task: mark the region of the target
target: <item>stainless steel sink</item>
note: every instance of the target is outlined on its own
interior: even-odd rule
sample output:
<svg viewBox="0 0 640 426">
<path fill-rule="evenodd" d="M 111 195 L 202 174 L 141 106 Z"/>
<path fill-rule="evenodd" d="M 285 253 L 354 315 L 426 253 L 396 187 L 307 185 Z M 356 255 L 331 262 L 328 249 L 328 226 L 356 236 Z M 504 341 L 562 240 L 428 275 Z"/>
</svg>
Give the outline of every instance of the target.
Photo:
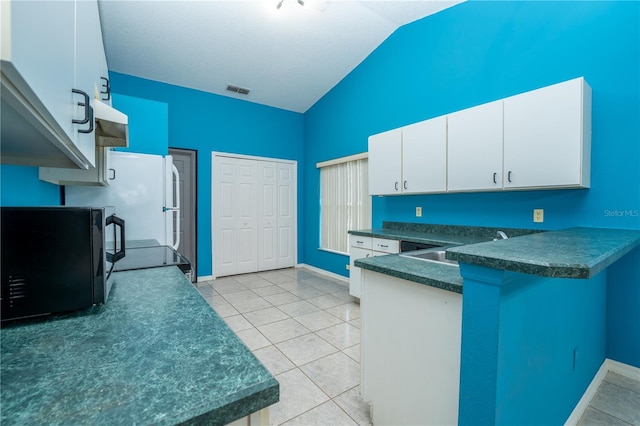
<svg viewBox="0 0 640 426">
<path fill-rule="evenodd" d="M 445 250 L 440 249 L 438 250 L 428 249 L 426 250 L 420 250 L 401 253 L 400 252 L 400 256 L 404 257 L 413 258 L 421 260 L 435 262 L 448 265 L 454 266 L 458 266 L 458 262 L 454 260 L 450 260 L 445 258 Z"/>
</svg>

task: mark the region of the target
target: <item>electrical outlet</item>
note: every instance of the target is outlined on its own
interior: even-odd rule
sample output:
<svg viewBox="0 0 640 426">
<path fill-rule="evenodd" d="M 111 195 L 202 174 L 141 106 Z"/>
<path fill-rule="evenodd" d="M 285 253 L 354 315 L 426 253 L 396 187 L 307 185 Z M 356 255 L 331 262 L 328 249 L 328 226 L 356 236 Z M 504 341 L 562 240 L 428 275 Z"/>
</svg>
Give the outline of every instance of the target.
<svg viewBox="0 0 640 426">
<path fill-rule="evenodd" d="M 534 209 L 533 212 L 533 222 L 540 223 L 544 222 L 544 209 Z"/>
<path fill-rule="evenodd" d="M 416 207 L 416 217 L 422 217 L 422 207 Z"/>
<path fill-rule="evenodd" d="M 349 270 L 350 270 L 350 265 L 348 264 L 346 264 L 346 269 Z"/>
</svg>

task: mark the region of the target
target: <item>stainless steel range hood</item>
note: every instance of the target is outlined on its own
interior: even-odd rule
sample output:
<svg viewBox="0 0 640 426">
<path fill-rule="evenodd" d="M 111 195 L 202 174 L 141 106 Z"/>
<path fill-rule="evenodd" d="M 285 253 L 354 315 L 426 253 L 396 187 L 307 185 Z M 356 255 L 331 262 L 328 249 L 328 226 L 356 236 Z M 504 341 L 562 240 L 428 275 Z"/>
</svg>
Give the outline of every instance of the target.
<svg viewBox="0 0 640 426">
<path fill-rule="evenodd" d="M 96 128 L 95 131 L 96 145 L 106 147 L 129 147 L 128 132 L 128 116 L 99 100 L 95 98 L 94 103 L 94 112 Z"/>
</svg>

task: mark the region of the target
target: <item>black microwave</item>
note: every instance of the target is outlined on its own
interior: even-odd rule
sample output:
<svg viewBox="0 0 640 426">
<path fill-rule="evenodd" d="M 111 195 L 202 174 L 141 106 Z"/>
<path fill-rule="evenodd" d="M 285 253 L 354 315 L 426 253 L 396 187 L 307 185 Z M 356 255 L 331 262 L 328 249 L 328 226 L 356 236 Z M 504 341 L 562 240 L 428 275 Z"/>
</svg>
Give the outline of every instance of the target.
<svg viewBox="0 0 640 426">
<path fill-rule="evenodd" d="M 125 256 L 125 230 L 124 221 L 114 215 L 106 215 L 105 208 L 83 207 L 61 207 L 0 207 L 0 245 L 1 306 L 0 317 L 2 321 L 34 316 L 78 310 L 106 302 L 111 286 L 107 276 L 114 263 Z M 111 224 L 114 232 L 107 238 L 107 229 Z"/>
</svg>

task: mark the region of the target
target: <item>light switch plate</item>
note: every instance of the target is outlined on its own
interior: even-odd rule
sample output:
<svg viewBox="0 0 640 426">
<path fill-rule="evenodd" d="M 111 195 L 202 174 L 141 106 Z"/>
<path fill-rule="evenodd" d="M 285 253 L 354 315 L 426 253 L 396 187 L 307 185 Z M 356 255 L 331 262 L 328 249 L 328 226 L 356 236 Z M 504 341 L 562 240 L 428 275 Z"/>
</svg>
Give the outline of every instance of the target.
<svg viewBox="0 0 640 426">
<path fill-rule="evenodd" d="M 416 217 L 422 217 L 422 207 L 416 207 Z"/>
<path fill-rule="evenodd" d="M 544 222 L 544 209 L 534 209 L 533 212 L 533 221 L 537 223 L 541 223 Z"/>
</svg>

